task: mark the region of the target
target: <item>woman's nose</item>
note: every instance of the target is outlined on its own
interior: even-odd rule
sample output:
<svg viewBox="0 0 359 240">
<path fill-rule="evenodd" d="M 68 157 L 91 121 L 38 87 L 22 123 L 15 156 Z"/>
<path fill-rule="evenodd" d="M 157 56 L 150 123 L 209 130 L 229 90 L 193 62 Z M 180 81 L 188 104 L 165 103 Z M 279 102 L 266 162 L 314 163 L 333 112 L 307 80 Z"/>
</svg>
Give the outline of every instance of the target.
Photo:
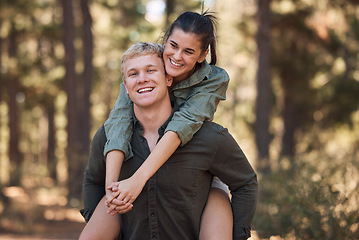
<svg viewBox="0 0 359 240">
<path fill-rule="evenodd" d="M 173 56 L 175 57 L 173 58 L 177 60 L 181 59 L 181 51 L 179 50 L 175 52 Z"/>
</svg>

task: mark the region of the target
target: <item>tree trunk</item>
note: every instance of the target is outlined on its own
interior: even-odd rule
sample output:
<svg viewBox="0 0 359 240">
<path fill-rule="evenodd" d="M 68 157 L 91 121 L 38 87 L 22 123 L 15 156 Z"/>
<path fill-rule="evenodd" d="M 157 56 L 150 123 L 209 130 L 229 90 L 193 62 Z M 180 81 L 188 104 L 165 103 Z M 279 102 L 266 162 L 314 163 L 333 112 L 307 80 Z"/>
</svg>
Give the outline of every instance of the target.
<svg viewBox="0 0 359 240">
<path fill-rule="evenodd" d="M 87 156 L 89 152 L 89 147 L 90 143 L 89 139 L 90 125 L 90 95 L 92 88 L 93 62 L 92 64 L 93 56 L 93 38 L 91 28 L 92 24 L 92 20 L 88 4 L 88 0 L 82 0 L 80 1 L 83 20 L 83 59 L 84 63 L 83 82 L 83 87 L 81 88 L 83 91 L 82 98 L 83 102 L 80 117 L 79 130 L 80 142 L 82 146 L 81 149 L 82 154 Z"/>
<path fill-rule="evenodd" d="M 170 17 L 174 11 L 175 6 L 176 2 L 175 0 L 166 0 L 166 19 L 165 23 L 166 23 L 165 27 L 166 29 L 170 26 L 171 22 L 171 18 Z"/>
<path fill-rule="evenodd" d="M 47 138 L 48 144 L 47 159 L 48 159 L 47 163 L 47 167 L 49 172 L 49 176 L 56 182 L 57 182 L 57 173 L 56 169 L 57 165 L 57 160 L 55 154 L 55 142 L 56 144 L 55 135 L 55 124 L 54 120 L 55 112 L 55 108 L 53 102 L 52 103 L 48 105 L 47 109 L 48 119 L 48 140 Z"/>
<path fill-rule="evenodd" d="M 295 132 L 299 125 L 298 116 L 296 97 L 298 93 L 299 86 L 298 81 L 303 81 L 303 79 L 298 79 L 298 76 L 293 76 L 297 71 L 289 66 L 284 66 L 281 70 L 280 74 L 283 92 L 283 101 L 282 118 L 284 127 L 281 145 L 281 156 L 286 157 L 292 158 L 295 153 Z M 289 48 L 287 51 L 290 56 L 296 56 L 300 53 L 296 45 L 296 41 L 292 40 Z"/>
<path fill-rule="evenodd" d="M 271 104 L 270 103 L 271 85 L 269 52 L 270 46 L 269 40 L 270 36 L 270 0 L 258 0 L 258 30 L 257 35 L 258 57 L 257 80 L 256 114 L 255 131 L 257 151 L 258 151 L 258 169 L 262 171 L 269 171 L 269 149 L 270 141 L 269 124 Z"/>
<path fill-rule="evenodd" d="M 283 133 L 281 147 L 281 155 L 288 157 L 293 157 L 295 152 L 295 131 L 298 125 L 296 113 L 297 113 L 295 101 L 293 98 L 295 95 L 294 91 L 292 90 L 294 85 L 290 78 L 290 72 L 283 70 L 281 77 L 283 92 L 284 94 L 283 99 L 283 103 L 282 116 L 284 128 Z"/>
<path fill-rule="evenodd" d="M 65 88 L 67 95 L 67 127 L 68 143 L 67 148 L 68 170 L 68 183 L 69 193 L 68 197 L 69 199 L 81 196 L 81 184 L 79 184 L 78 173 L 79 164 L 78 157 L 78 150 L 79 148 L 77 139 L 78 137 L 77 121 L 76 90 L 75 59 L 75 50 L 74 45 L 75 33 L 73 9 L 72 1 L 66 0 L 62 0 L 63 14 L 65 59 L 65 67 L 66 71 L 65 76 Z"/>
<path fill-rule="evenodd" d="M 11 165 L 10 185 L 20 185 L 21 175 L 21 165 L 22 161 L 20 152 L 18 148 L 19 142 L 19 137 L 18 114 L 18 110 L 16 100 L 16 95 L 18 91 L 18 71 L 16 67 L 16 34 L 13 29 L 9 36 L 8 41 L 9 39 L 8 52 L 9 59 L 12 63 L 9 72 L 8 92 L 9 98 L 8 97 L 9 114 L 9 126 L 10 132 L 9 153 L 9 157 Z"/>
</svg>

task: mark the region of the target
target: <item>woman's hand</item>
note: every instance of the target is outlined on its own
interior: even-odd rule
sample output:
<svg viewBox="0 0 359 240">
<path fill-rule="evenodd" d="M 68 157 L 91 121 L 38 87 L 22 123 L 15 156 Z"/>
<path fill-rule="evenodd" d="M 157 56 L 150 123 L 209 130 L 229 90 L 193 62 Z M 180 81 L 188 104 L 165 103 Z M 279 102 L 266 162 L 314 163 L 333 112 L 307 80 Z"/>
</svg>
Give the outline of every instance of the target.
<svg viewBox="0 0 359 240">
<path fill-rule="evenodd" d="M 134 175 L 129 178 L 121 181 L 120 181 L 118 185 L 113 187 L 113 191 L 118 191 L 118 195 L 117 199 L 123 201 L 127 203 L 128 202 L 132 204 L 141 192 L 146 182 L 146 181 L 135 175 Z"/>
<path fill-rule="evenodd" d="M 106 204 L 108 204 L 108 213 L 118 213 L 122 214 L 132 209 L 133 203 L 138 196 L 142 190 L 144 186 L 146 181 L 134 175 L 129 178 L 121 181 L 117 183 L 112 184 L 107 188 L 112 190 L 112 196 L 116 196 L 116 200 L 114 197 L 108 203 L 106 200 Z"/>
</svg>

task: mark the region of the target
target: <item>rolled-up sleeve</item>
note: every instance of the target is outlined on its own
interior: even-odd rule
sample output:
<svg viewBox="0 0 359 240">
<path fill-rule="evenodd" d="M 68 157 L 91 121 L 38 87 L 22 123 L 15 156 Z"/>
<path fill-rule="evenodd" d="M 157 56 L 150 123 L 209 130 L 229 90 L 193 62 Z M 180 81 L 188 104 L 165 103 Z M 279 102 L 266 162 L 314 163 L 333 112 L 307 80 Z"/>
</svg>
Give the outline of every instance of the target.
<svg viewBox="0 0 359 240">
<path fill-rule="evenodd" d="M 124 84 L 122 82 L 120 89 L 120 93 L 117 99 L 114 107 L 104 125 L 106 133 L 108 139 L 105 146 L 103 154 L 106 156 L 107 153 L 113 150 L 119 150 L 123 152 L 125 156 L 125 160 L 130 159 L 133 155 L 130 143 L 132 134 L 133 114 L 133 104 L 125 90 Z"/>
<path fill-rule="evenodd" d="M 88 222 L 92 215 L 95 209 L 99 202 L 105 194 L 105 181 L 106 169 L 105 158 L 103 152 L 104 146 L 107 140 L 105 133 L 104 127 L 98 128 L 98 130 L 94 136 L 91 146 L 89 158 L 87 167 L 84 174 L 83 187 L 83 195 L 84 209 L 80 210 L 80 211 L 86 222 Z"/>
<path fill-rule="evenodd" d="M 166 129 L 166 131 L 172 131 L 177 133 L 181 141 L 181 146 L 185 145 L 201 127 L 204 120 L 213 120 L 214 114 L 220 101 L 226 99 L 226 93 L 229 82 L 229 77 L 225 70 L 214 66 L 213 67 L 211 74 L 196 85 L 175 89 L 172 92 L 175 98 L 175 101 L 180 110 L 175 112 L 171 120 Z"/>
</svg>

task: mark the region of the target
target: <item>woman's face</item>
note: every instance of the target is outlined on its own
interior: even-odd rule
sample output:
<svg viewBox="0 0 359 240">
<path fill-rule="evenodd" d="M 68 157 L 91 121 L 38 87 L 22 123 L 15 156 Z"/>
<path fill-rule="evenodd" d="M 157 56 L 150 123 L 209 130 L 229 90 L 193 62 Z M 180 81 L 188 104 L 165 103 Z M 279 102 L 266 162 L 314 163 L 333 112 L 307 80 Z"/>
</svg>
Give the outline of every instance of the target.
<svg viewBox="0 0 359 240">
<path fill-rule="evenodd" d="M 165 43 L 165 46 L 163 56 L 166 71 L 168 75 L 172 76 L 175 83 L 180 82 L 193 74 L 195 65 L 198 62 L 203 62 L 208 52 L 208 50 L 202 54 L 201 47 L 201 43 L 198 39 L 196 34 L 184 32 L 181 28 L 175 28 Z"/>
</svg>

